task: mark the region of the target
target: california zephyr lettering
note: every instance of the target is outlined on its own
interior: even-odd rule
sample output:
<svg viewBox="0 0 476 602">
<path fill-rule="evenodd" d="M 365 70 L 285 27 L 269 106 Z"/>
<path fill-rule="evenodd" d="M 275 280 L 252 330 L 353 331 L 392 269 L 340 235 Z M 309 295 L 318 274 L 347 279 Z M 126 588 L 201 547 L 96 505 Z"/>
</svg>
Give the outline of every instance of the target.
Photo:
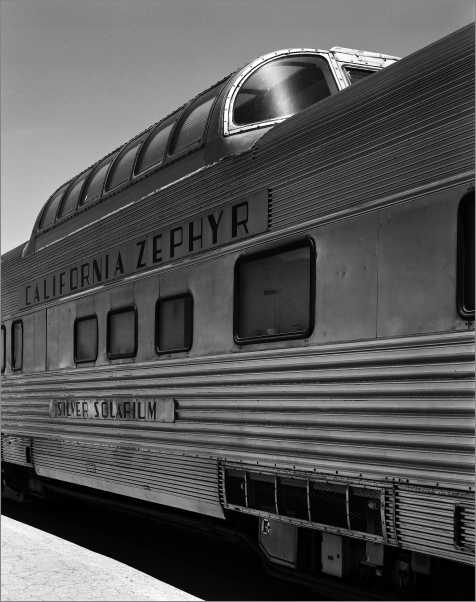
<svg viewBox="0 0 476 602">
<path fill-rule="evenodd" d="M 98 256 L 87 258 L 79 258 L 76 263 L 36 280 L 21 286 L 19 290 L 19 304 L 21 309 L 35 306 L 46 301 L 76 293 L 118 278 L 155 267 L 217 246 L 221 246 L 266 231 L 268 226 L 268 196 L 266 188 L 248 197 L 235 200 L 220 207 L 177 224 L 156 231 L 114 248 Z"/>
<path fill-rule="evenodd" d="M 156 398 L 154 399 L 111 399 L 49 400 L 49 418 L 60 419 L 109 420 L 148 422 L 175 422 L 175 403 L 173 398 Z"/>
</svg>

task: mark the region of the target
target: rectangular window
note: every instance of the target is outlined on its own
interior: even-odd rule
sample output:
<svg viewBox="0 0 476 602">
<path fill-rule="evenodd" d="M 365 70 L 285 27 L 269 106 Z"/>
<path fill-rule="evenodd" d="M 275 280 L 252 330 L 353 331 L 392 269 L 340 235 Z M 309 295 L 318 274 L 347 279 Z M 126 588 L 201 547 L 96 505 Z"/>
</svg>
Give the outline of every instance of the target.
<svg viewBox="0 0 476 602">
<path fill-rule="evenodd" d="M 475 309 L 475 208 L 474 193 L 464 196 L 460 203 L 458 214 L 458 309 L 461 316 L 468 320 L 473 320 Z"/>
<path fill-rule="evenodd" d="M 23 326 L 22 321 L 15 321 L 12 325 L 12 370 L 22 370 L 23 354 Z"/>
<path fill-rule="evenodd" d="M 193 303 L 193 299 L 190 294 L 186 294 L 166 299 L 159 299 L 156 306 L 156 343 L 157 353 L 166 353 L 190 350 L 192 345 Z"/>
<path fill-rule="evenodd" d="M 312 332 L 314 324 L 315 254 L 312 242 L 308 239 L 302 243 L 290 245 L 279 249 L 239 259 L 235 271 L 235 340 L 240 343 L 258 342 L 262 340 L 305 338 Z"/>
<path fill-rule="evenodd" d="M 2 374 L 5 370 L 6 358 L 6 330 L 4 325 L 2 325 L 1 328 L 1 350 L 0 348 L 1 354 L 1 370 Z"/>
<path fill-rule="evenodd" d="M 133 306 L 108 312 L 108 357 L 111 359 L 129 357 L 135 357 L 137 350 L 137 309 Z"/>
<path fill-rule="evenodd" d="M 95 362 L 97 358 L 98 346 L 98 323 L 97 316 L 89 316 L 91 317 L 80 318 L 75 321 L 75 363 L 91 362 Z"/>
</svg>

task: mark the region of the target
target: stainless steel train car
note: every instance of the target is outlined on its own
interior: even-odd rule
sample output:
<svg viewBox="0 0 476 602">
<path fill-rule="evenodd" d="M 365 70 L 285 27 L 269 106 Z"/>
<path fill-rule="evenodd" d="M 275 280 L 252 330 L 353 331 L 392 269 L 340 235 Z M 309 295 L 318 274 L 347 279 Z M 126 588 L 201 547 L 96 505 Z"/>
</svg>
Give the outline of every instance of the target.
<svg viewBox="0 0 476 602">
<path fill-rule="evenodd" d="M 37 217 L 30 240 L 2 257 L 2 486 L 4 493 L 41 506 L 67 494 L 248 542 L 261 554 L 269 571 L 344 599 L 462 599 L 461 587 L 473 585 L 474 533 L 474 33 L 471 25 L 401 60 L 385 55 L 339 48 L 330 50 L 294 49 L 269 54 L 240 69 L 67 182 L 51 195 Z"/>
</svg>

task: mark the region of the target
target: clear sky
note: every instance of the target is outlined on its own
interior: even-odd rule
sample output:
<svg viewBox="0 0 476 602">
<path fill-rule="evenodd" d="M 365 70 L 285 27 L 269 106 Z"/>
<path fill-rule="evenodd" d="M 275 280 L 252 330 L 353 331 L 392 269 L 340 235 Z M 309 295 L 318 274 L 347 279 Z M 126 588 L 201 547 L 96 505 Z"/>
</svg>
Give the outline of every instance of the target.
<svg viewBox="0 0 476 602">
<path fill-rule="evenodd" d="M 2 122 L 1 185 L 1 247 L 3 253 L 26 241 L 43 204 L 57 187 L 218 80 L 262 54 L 287 47 L 310 47 L 327 49 L 335 45 L 379 52 L 403 57 L 474 21 L 474 2 L 469 0 L 169 0 L 1 0 L 1 114 Z"/>
</svg>

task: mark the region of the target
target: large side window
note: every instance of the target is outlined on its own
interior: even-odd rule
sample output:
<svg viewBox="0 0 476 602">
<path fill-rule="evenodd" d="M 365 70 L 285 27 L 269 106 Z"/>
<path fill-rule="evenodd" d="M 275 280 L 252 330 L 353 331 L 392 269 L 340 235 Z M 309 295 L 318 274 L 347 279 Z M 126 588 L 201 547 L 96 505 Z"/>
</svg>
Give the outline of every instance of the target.
<svg viewBox="0 0 476 602">
<path fill-rule="evenodd" d="M 239 344 L 279 339 L 306 338 L 312 332 L 314 325 L 315 270 L 314 247 L 309 239 L 299 244 L 288 245 L 272 251 L 241 258 L 237 263 L 235 271 L 235 339 Z"/>
<path fill-rule="evenodd" d="M 0 349 L 1 355 L 1 370 L 2 374 L 5 370 L 6 360 L 6 330 L 4 325 L 2 325 L 1 328 L 1 345 Z"/>
<path fill-rule="evenodd" d="M 475 307 L 475 204 L 474 193 L 465 196 L 460 203 L 458 214 L 458 310 L 462 317 L 469 320 L 474 319 Z"/>
<path fill-rule="evenodd" d="M 108 356 L 110 359 L 123 358 L 130 358 L 135 356 L 137 351 L 137 309 L 133 306 L 109 311 L 107 319 L 107 346 Z"/>
<path fill-rule="evenodd" d="M 177 115 L 174 116 L 158 124 L 152 131 L 143 145 L 140 151 L 135 170 L 136 174 L 147 170 L 162 163 L 164 159 L 167 143 L 171 132 L 177 118 Z"/>
<path fill-rule="evenodd" d="M 98 323 L 97 316 L 90 316 L 83 318 L 77 319 L 74 326 L 75 332 L 74 340 L 75 342 L 75 363 L 95 362 L 97 358 L 98 348 Z"/>
<path fill-rule="evenodd" d="M 11 345 L 12 351 L 11 355 L 12 359 L 12 370 L 21 370 L 23 361 L 23 324 L 21 320 L 19 321 L 14 321 L 12 325 L 12 343 Z"/>
<path fill-rule="evenodd" d="M 192 343 L 193 321 L 193 300 L 191 294 L 186 294 L 165 299 L 159 299 L 156 306 L 156 347 L 157 353 L 167 353 L 190 350 Z"/>
<path fill-rule="evenodd" d="M 234 101 L 232 122 L 237 126 L 245 126 L 263 122 L 286 118 L 302 110 L 336 92 L 337 88 L 327 62 L 322 56 L 309 55 L 279 58 L 267 63 L 255 70 L 241 86 Z"/>
<path fill-rule="evenodd" d="M 206 128 L 210 112 L 216 97 L 220 90 L 218 86 L 204 93 L 187 107 L 179 120 L 171 139 L 169 151 L 169 155 L 177 154 L 186 150 L 190 150 L 198 144 L 204 139 L 206 132 Z"/>
</svg>

